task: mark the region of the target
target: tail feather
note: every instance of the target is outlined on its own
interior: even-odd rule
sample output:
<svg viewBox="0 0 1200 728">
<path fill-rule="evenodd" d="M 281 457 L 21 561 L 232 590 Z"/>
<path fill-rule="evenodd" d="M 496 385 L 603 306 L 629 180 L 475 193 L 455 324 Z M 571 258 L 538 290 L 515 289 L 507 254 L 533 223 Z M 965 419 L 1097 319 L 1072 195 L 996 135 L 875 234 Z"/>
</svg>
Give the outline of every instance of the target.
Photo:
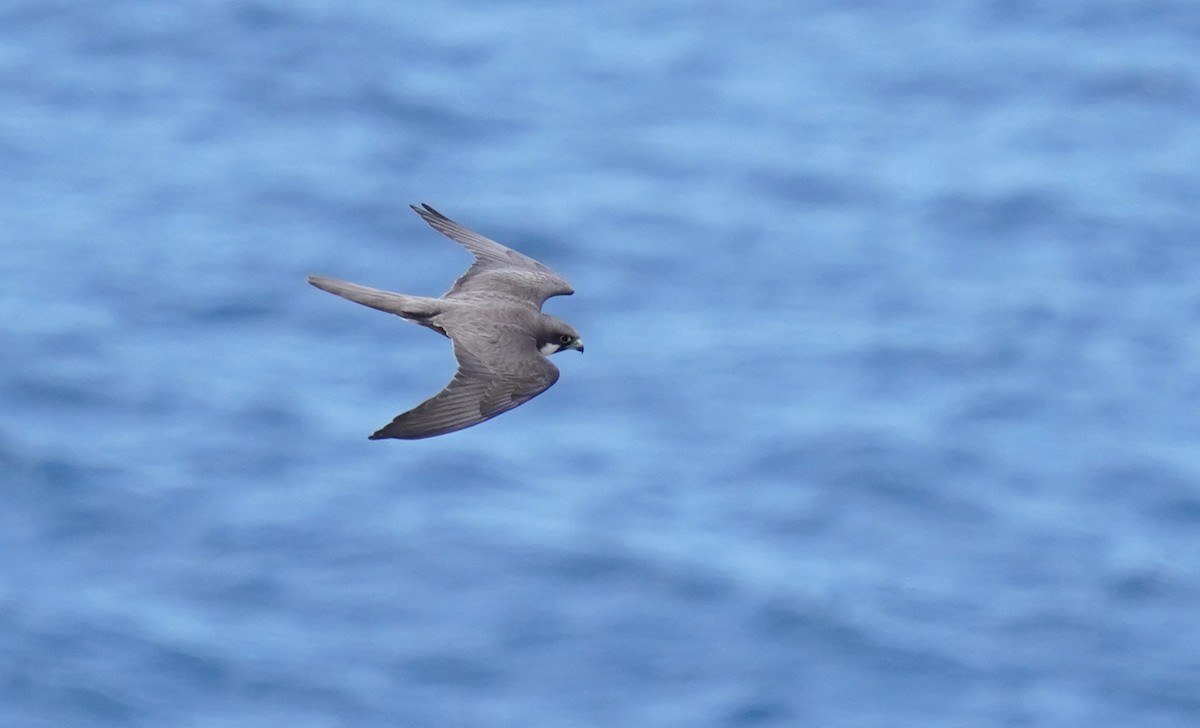
<svg viewBox="0 0 1200 728">
<path fill-rule="evenodd" d="M 443 310 L 437 299 L 393 293 L 335 279 L 319 276 L 308 276 L 308 282 L 317 288 L 369 307 L 421 323 Z"/>
</svg>

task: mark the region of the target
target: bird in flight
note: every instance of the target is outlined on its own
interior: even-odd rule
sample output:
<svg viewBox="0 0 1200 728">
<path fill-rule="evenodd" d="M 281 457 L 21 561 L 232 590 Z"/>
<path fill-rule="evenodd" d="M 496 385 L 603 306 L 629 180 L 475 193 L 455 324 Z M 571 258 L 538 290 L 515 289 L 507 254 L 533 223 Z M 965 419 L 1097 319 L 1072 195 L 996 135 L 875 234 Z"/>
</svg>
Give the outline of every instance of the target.
<svg viewBox="0 0 1200 728">
<path fill-rule="evenodd" d="M 459 368 L 448 385 L 440 392 L 372 434 L 369 439 L 420 439 L 445 434 L 481 423 L 530 400 L 553 385 L 559 377 L 559 370 L 546 356 L 566 349 L 585 350 L 577 330 L 565 322 L 540 311 L 546 298 L 574 293 L 572 288 L 563 278 L 541 263 L 466 228 L 425 205 L 411 208 L 435 229 L 471 251 L 476 260 L 440 299 L 392 293 L 322 276 L 308 276 L 309 284 L 357 303 L 390 313 L 431 329 L 451 339 Z"/>
</svg>

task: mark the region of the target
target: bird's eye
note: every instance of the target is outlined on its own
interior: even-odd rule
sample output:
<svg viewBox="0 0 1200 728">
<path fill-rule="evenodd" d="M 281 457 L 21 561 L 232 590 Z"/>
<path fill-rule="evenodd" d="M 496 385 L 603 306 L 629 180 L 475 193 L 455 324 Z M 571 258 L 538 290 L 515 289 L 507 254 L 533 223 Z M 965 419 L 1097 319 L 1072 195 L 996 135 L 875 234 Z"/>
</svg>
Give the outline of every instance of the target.
<svg viewBox="0 0 1200 728">
<path fill-rule="evenodd" d="M 573 341 L 573 337 L 567 334 L 563 334 L 558 338 L 562 344 L 568 344 Z"/>
</svg>

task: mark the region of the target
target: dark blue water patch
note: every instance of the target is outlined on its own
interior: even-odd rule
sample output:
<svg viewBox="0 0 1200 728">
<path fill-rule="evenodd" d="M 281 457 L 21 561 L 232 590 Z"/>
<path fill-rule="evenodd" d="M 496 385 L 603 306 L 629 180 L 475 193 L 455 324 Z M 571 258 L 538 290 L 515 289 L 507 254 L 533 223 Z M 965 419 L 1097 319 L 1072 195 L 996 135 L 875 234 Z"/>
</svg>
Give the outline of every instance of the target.
<svg viewBox="0 0 1200 728">
<path fill-rule="evenodd" d="M 1106 464 L 1098 465 L 1091 477 L 1090 491 L 1099 500 L 1106 503 L 1136 509 L 1148 518 L 1178 528 L 1191 528 L 1200 522 L 1200 489 L 1194 473 L 1179 468 L 1168 461 L 1135 456 L 1125 460 L 1111 460 Z"/>
<path fill-rule="evenodd" d="M 1039 415 L 1041 410 L 1050 405 L 1042 395 L 1030 392 L 1010 391 L 992 391 L 978 394 L 967 399 L 956 413 L 956 417 L 968 423 L 1008 422 L 1012 423 L 1031 422 Z"/>
<path fill-rule="evenodd" d="M 398 679 L 418 685 L 447 687 L 472 690 L 494 689 L 500 686 L 503 672 L 499 669 L 488 664 L 486 658 L 449 654 L 429 654 L 408 658 L 396 667 Z"/>
<path fill-rule="evenodd" d="M 807 172 L 799 171 L 765 170 L 750 174 L 747 182 L 751 187 L 790 205 L 810 206 L 821 208 L 855 207 L 877 204 L 881 195 L 872 189 L 870 180 L 843 176 L 836 173 Z"/>
<path fill-rule="evenodd" d="M 1031 190 L 1018 190 L 1005 194 L 988 193 L 984 195 L 964 193 L 949 193 L 931 202 L 928 217 L 930 225 L 943 229 L 960 244 L 973 244 L 1000 239 L 1010 240 L 1015 236 L 1028 236 L 1059 226 L 1067 212 L 1061 197 L 1051 191 Z"/>
<path fill-rule="evenodd" d="M 230 14 L 236 24 L 255 34 L 272 32 L 301 25 L 301 19 L 297 10 L 292 8 L 274 6 L 259 2 L 240 2 L 231 5 Z"/>
<path fill-rule="evenodd" d="M 431 452 L 423 455 L 412 465 L 400 486 L 406 489 L 433 490 L 444 492 L 485 492 L 525 487 L 523 481 L 514 473 L 488 458 L 475 456 L 466 451 L 452 452 Z M 390 443 L 395 446 L 402 446 L 408 443 Z"/>
<path fill-rule="evenodd" d="M 573 551 L 538 554 L 532 566 L 537 574 L 554 582 L 599 589 L 633 588 L 649 590 L 685 604 L 706 605 L 718 604 L 732 597 L 734 585 L 721 573 L 678 564 L 657 564 L 613 548 L 607 550 Z"/>
<path fill-rule="evenodd" d="M 3 385 L 8 391 L 7 398 L 17 406 L 58 410 L 84 416 L 89 412 L 114 406 L 119 400 L 115 373 L 96 370 L 94 361 L 86 361 L 81 357 L 73 357 L 74 361 L 61 359 L 39 369 L 31 368 L 7 378 Z M 66 439 L 74 435 L 67 426 L 59 434 Z"/>
<path fill-rule="evenodd" d="M 861 370 L 868 384 L 867 391 L 883 394 L 922 391 L 928 392 L 930 387 L 954 383 L 988 381 L 1003 381 L 1003 377 L 1025 363 L 1018 342 L 989 341 L 979 346 L 971 347 L 949 341 L 933 343 L 910 343 L 899 340 L 894 343 L 881 340 L 867 350 L 854 353 L 854 365 Z"/>
<path fill-rule="evenodd" d="M 184 322 L 192 324 L 220 327 L 241 325 L 267 321 L 279 316 L 280 307 L 277 301 L 256 292 L 242 292 L 230 298 L 223 297 L 215 299 L 206 296 L 190 303 L 186 301 L 176 301 L 172 306 L 156 308 L 155 314 L 159 321 L 165 324 Z"/>
<path fill-rule="evenodd" d="M 402 124 L 409 127 L 417 127 L 425 144 L 441 139 L 452 139 L 459 143 L 470 140 L 483 140 L 503 136 L 511 136 L 527 128 L 515 119 L 495 116 L 482 109 L 473 114 L 463 113 L 460 106 L 429 98 L 414 98 L 400 90 L 374 87 L 364 89 L 345 102 L 352 107 L 369 111 L 383 123 Z"/>
<path fill-rule="evenodd" d="M 286 586 L 280 579 L 270 576 L 251 574 L 232 576 L 223 583 L 213 583 L 209 598 L 215 602 L 228 604 L 242 610 L 263 610 L 269 608 L 282 609 L 288 602 L 289 596 Z M 215 553 L 228 555 L 228 551 Z M 243 554 L 247 551 L 243 548 L 239 549 Z"/>
<path fill-rule="evenodd" d="M 1085 5 L 1070 5 L 1048 9 L 1047 18 L 1054 23 L 1060 23 L 1066 27 L 1090 32 L 1103 31 L 1118 36 L 1126 36 L 1132 32 L 1152 34 L 1158 36 L 1164 28 L 1184 36 L 1192 35 L 1200 28 L 1200 22 L 1191 4 L 1181 0 L 1158 0 L 1149 3 L 1133 5 L 1111 4 L 1096 9 L 1094 13 Z"/>
<path fill-rule="evenodd" d="M 4 510 L 4 519 L 9 521 L 7 535 L 27 544 L 111 544 L 123 532 L 134 539 L 144 526 L 138 514 L 139 499 L 130 496 L 122 486 L 130 476 L 117 465 L 94 462 L 70 452 L 40 455 L 35 452 L 13 449 L 7 459 L 7 466 L 0 477 L 7 506 Z"/>
<path fill-rule="evenodd" d="M 67 721 L 81 719 L 89 721 L 97 721 L 102 725 L 129 725 L 144 716 L 143 712 L 135 705 L 121 696 L 110 691 L 96 688 L 76 687 L 68 687 L 55 697 L 55 702 L 61 706 L 56 712 L 65 714 L 61 719 Z"/>
<path fill-rule="evenodd" d="M 915 67 L 877 68 L 868 84 L 872 91 L 908 108 L 917 108 L 930 102 L 946 103 L 961 113 L 979 113 L 988 109 L 1002 107 L 1022 86 L 1013 80 L 1027 80 L 1028 72 L 1015 69 L 992 69 L 991 73 L 981 72 L 968 76 L 944 70 Z"/>
<path fill-rule="evenodd" d="M 1167 67 L 1125 67 L 1104 71 L 1097 71 L 1094 76 L 1080 83 L 1075 91 L 1079 101 L 1112 104 L 1166 104 L 1177 105 L 1183 110 L 1194 110 L 1200 102 L 1200 92 L 1194 75 L 1185 73 L 1181 70 Z"/>
<path fill-rule="evenodd" d="M 750 482 L 801 484 L 816 491 L 856 499 L 877 500 L 890 508 L 911 509 L 915 512 L 938 512 L 943 518 L 952 513 L 958 518 L 973 520 L 984 518 L 985 511 L 972 504 L 969 495 L 947 486 L 986 477 L 991 464 L 985 452 L 960 446 L 935 447 L 917 440 L 906 440 L 897 435 L 882 431 L 841 431 L 763 448 L 747 460 L 737 478 Z"/>
<path fill-rule="evenodd" d="M 1111 687 L 1122 696 L 1125 712 L 1131 720 L 1150 715 L 1152 720 L 1160 720 L 1167 724 L 1184 724 L 1200 716 L 1200 699 L 1195 688 L 1194 676 L 1200 673 L 1200 663 L 1194 662 L 1175 675 L 1155 676 L 1154 680 L 1132 686 L 1114 682 Z"/>
<path fill-rule="evenodd" d="M 1116 602 L 1131 603 L 1146 603 L 1169 595 L 1170 591 L 1169 576 L 1149 570 L 1128 571 L 1111 576 L 1108 581 L 1107 588 L 1108 593 Z"/>
<path fill-rule="evenodd" d="M 855 631 L 846 624 L 829 624 L 828 615 L 802 602 L 783 597 L 769 598 L 758 606 L 752 623 L 755 630 L 760 632 L 767 643 L 779 645 L 799 639 L 817 637 L 832 644 L 846 644 L 856 640 Z M 802 654 L 798 651 L 794 654 L 799 659 Z"/>
<path fill-rule="evenodd" d="M 764 726 L 781 726 L 797 724 L 797 715 L 786 703 L 769 699 L 750 699 L 731 709 L 725 716 L 721 724 L 733 728 Z"/>
<path fill-rule="evenodd" d="M 967 664 L 947 655 L 934 644 L 926 645 L 917 640 L 906 643 L 889 644 L 862 626 L 843 621 L 836 610 L 800 599 L 779 596 L 762 602 L 751 624 L 761 633 L 757 674 L 761 686 L 781 696 L 790 690 L 795 697 L 786 704 L 803 708 L 806 704 L 818 712 L 835 696 L 872 696 L 878 688 L 871 676 L 874 670 L 862 671 L 860 666 L 870 665 L 901 676 L 907 692 L 900 701 L 926 715 L 935 715 L 947 710 L 938 697 L 948 689 L 960 694 L 975 692 L 985 677 Z M 886 712 L 881 703 L 872 700 L 860 707 L 867 713 L 877 710 Z"/>
<path fill-rule="evenodd" d="M 147 667 L 165 684 L 185 684 L 207 692 L 216 691 L 228 685 L 232 671 L 222 658 L 196 650 L 177 645 L 156 645 L 151 649 Z"/>
<path fill-rule="evenodd" d="M 136 656 L 138 640 L 119 626 L 79 621 L 63 613 L 58 624 L 27 627 L 23 639 L 13 654 L 19 655 L 24 663 L 35 670 L 27 684 L 22 703 L 34 706 L 40 716 L 48 716 L 62 724 L 115 725 L 132 725 L 146 716 L 147 702 L 139 698 L 131 683 L 121 679 L 131 670 L 137 671 L 139 660 Z M 109 667 L 97 670 L 102 664 Z"/>
<path fill-rule="evenodd" d="M 1200 228 L 1196 221 L 1178 220 L 1153 220 L 1135 226 L 1115 225 L 1110 232 L 1114 243 L 1112 253 L 1100 257 L 1101 262 L 1111 260 L 1112 271 L 1109 275 L 1115 284 L 1120 276 L 1116 269 L 1122 269 L 1146 284 L 1171 284 L 1186 285 L 1180 271 L 1195 263 L 1198 258 L 1197 251 L 1191 244 Z"/>
</svg>

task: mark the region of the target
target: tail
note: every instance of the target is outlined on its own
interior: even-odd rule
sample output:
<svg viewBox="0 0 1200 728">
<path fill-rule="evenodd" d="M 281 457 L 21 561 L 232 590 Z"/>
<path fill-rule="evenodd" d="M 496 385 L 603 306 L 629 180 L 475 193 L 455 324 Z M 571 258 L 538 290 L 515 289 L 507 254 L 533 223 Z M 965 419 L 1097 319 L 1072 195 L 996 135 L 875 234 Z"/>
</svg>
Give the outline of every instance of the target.
<svg viewBox="0 0 1200 728">
<path fill-rule="evenodd" d="M 444 310 L 438 299 L 392 293 L 339 280 L 318 276 L 308 276 L 308 282 L 315 287 L 357 303 L 427 325 L 428 319 Z"/>
</svg>

